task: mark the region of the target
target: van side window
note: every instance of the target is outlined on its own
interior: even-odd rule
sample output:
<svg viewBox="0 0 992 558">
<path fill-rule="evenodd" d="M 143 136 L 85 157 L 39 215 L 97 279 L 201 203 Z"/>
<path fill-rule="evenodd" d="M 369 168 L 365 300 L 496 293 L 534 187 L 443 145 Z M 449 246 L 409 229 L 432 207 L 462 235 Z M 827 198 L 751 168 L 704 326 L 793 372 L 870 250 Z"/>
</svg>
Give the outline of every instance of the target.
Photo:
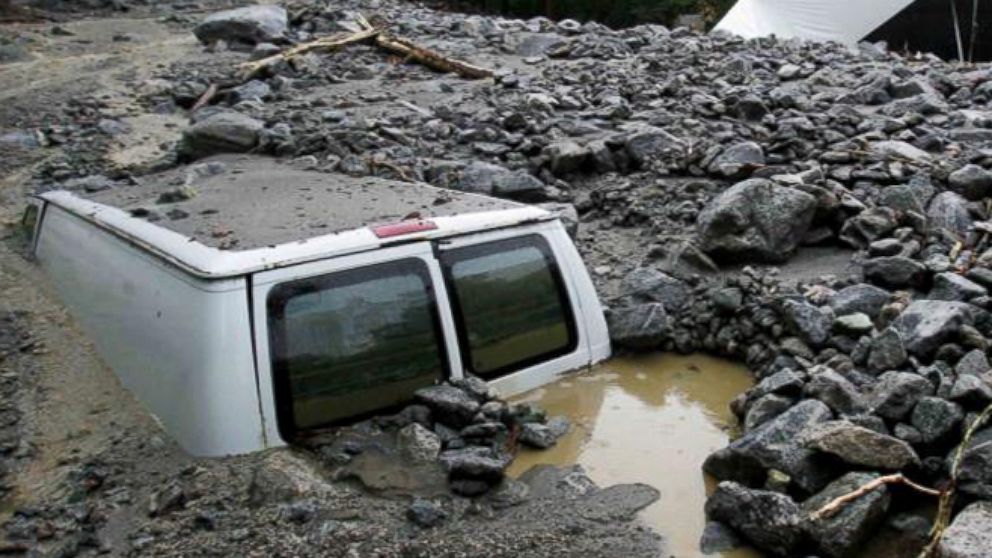
<svg viewBox="0 0 992 558">
<path fill-rule="evenodd" d="M 458 248 L 442 253 L 442 261 L 456 319 L 463 356 L 469 371 L 484 378 L 493 378 L 574 351 L 577 345 L 576 328 L 567 293 L 551 248 L 540 234 L 519 237 Z"/>
<path fill-rule="evenodd" d="M 447 367 L 439 318 L 427 266 L 421 259 L 408 259 L 279 284 L 271 292 L 267 301 L 271 350 L 280 432 L 290 440 L 297 431 L 368 413 L 398 404 L 410 398 L 416 389 L 433 384 L 444 376 Z"/>
</svg>

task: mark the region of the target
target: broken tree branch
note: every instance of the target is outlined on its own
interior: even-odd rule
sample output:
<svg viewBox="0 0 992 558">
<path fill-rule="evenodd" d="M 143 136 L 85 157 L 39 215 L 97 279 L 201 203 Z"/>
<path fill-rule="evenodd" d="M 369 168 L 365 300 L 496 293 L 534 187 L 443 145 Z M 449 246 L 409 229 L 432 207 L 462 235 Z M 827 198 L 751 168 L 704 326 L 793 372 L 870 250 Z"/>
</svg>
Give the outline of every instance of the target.
<svg viewBox="0 0 992 558">
<path fill-rule="evenodd" d="M 831 517 L 842 510 L 846 505 L 883 486 L 893 484 L 903 484 L 924 494 L 935 497 L 942 497 L 942 492 L 918 484 L 908 479 L 900 473 L 878 477 L 853 491 L 838 497 L 829 502 L 811 515 L 812 521 Z"/>
<path fill-rule="evenodd" d="M 419 46 L 405 39 L 380 33 L 376 37 L 376 44 L 383 49 L 438 71 L 455 73 L 464 78 L 475 79 L 489 78 L 493 76 L 492 70 L 478 66 L 459 60 L 445 56 L 424 47 Z"/>
<path fill-rule="evenodd" d="M 206 105 L 215 97 L 219 90 L 217 83 L 211 83 L 207 90 L 203 93 L 190 109 L 191 113 Z"/>
<path fill-rule="evenodd" d="M 368 28 L 355 33 L 340 33 L 320 38 L 304 43 L 299 44 L 274 55 L 258 60 L 245 63 L 241 65 L 243 72 L 243 79 L 247 80 L 256 75 L 262 70 L 281 61 L 289 61 L 298 56 L 314 51 L 331 51 L 352 44 L 370 40 L 379 33 L 374 29 Z"/>
</svg>

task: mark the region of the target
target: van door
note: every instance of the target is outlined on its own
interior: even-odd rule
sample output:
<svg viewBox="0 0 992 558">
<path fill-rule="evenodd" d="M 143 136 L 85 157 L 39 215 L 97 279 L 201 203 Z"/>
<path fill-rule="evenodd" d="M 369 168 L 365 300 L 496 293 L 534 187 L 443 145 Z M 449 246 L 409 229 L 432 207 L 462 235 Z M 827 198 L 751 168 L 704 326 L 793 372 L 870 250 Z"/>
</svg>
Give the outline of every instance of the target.
<svg viewBox="0 0 992 558">
<path fill-rule="evenodd" d="M 438 251 L 458 338 L 463 370 L 487 380 L 505 395 L 515 394 L 547 383 L 559 374 L 588 365 L 591 360 L 588 338 L 588 324 L 575 281 L 577 277 L 587 278 L 584 268 L 579 275 L 569 267 L 568 255 L 560 247 L 572 244 L 558 223 L 552 222 L 519 229 L 509 229 L 438 241 Z"/>
<path fill-rule="evenodd" d="M 267 432 L 290 442 L 299 432 L 372 413 L 408 401 L 416 389 L 445 380 L 460 364 L 454 339 L 451 315 L 443 289 L 443 279 L 429 243 L 421 242 L 254 274 L 252 287 L 260 392 Z"/>
</svg>

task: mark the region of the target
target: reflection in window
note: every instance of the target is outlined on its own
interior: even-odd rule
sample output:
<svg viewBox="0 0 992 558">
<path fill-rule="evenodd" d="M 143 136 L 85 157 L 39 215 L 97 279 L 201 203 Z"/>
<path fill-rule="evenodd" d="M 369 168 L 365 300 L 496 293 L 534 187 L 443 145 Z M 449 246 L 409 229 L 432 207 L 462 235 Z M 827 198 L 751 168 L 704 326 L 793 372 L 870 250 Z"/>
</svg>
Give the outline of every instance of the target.
<svg viewBox="0 0 992 558">
<path fill-rule="evenodd" d="M 451 251 L 445 255 L 449 280 L 454 288 L 464 342 L 467 346 L 471 371 L 482 376 L 496 376 L 513 368 L 545 357 L 549 358 L 568 352 L 574 345 L 571 317 L 550 251 L 543 239 L 536 235 L 478 245 Z"/>
<path fill-rule="evenodd" d="M 277 369 L 291 402 L 293 423 L 296 429 L 308 428 L 398 404 L 409 398 L 416 389 L 432 384 L 442 376 L 443 367 L 436 316 L 426 268 L 422 262 L 413 260 L 368 267 L 296 282 L 278 287 L 275 331 L 276 339 L 274 355 Z"/>
</svg>

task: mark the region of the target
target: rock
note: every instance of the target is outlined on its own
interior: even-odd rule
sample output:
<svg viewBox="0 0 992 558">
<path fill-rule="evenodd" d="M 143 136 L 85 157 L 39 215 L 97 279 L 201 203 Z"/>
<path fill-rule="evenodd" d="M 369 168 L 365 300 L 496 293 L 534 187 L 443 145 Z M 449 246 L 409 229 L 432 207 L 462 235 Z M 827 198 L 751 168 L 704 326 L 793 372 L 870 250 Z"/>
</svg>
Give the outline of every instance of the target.
<svg viewBox="0 0 992 558">
<path fill-rule="evenodd" d="M 889 507 L 891 498 L 887 487 L 882 487 L 846 504 L 839 513 L 828 518 L 822 518 L 811 521 L 808 531 L 819 549 L 826 556 L 836 558 L 847 558 L 856 554 L 865 541 L 875 534 L 882 522 Z M 831 501 L 855 490 L 877 478 L 878 474 L 851 472 L 830 483 L 824 490 L 808 499 L 801 506 L 802 512 L 807 516 L 811 515 Z"/>
<path fill-rule="evenodd" d="M 203 44 L 211 44 L 220 40 L 230 43 L 242 43 L 253 44 L 283 40 L 288 28 L 288 17 L 285 9 L 275 5 L 257 5 L 213 13 L 206 18 L 192 31 Z"/>
<path fill-rule="evenodd" d="M 544 190 L 544 184 L 534 176 L 524 171 L 512 171 L 501 166 L 482 162 L 474 162 L 463 168 L 456 184 L 457 189 L 470 192 L 520 198 L 534 195 Z"/>
<path fill-rule="evenodd" d="M 649 127 L 645 127 L 629 135 L 625 141 L 625 149 L 633 161 L 639 166 L 644 166 L 651 161 L 658 158 L 668 150 L 681 147 L 681 140 L 662 129 Z"/>
<path fill-rule="evenodd" d="M 918 465 L 920 461 L 915 451 L 904 441 L 858 426 L 846 421 L 829 421 L 817 425 L 805 431 L 802 436 L 804 446 L 833 455 L 852 466 L 872 469 L 901 470 L 911 465 Z"/>
<path fill-rule="evenodd" d="M 871 258 L 864 263 L 865 277 L 878 285 L 894 288 L 919 287 L 923 285 L 927 278 L 927 270 L 925 265 L 908 257 L 900 256 Z"/>
<path fill-rule="evenodd" d="M 768 394 L 759 398 L 749 406 L 744 422 L 744 429 L 746 432 L 754 429 L 774 418 L 789 409 L 795 402 L 793 398 L 772 394 Z"/>
<path fill-rule="evenodd" d="M 822 401 L 836 413 L 840 415 L 851 415 L 861 413 L 866 410 L 866 405 L 857 387 L 848 380 L 833 370 L 825 369 L 812 374 L 809 382 L 805 385 L 804 390 L 805 395 Z"/>
<path fill-rule="evenodd" d="M 176 481 L 170 481 L 160 489 L 153 492 L 149 497 L 148 510 L 148 516 L 160 516 L 180 509 L 185 506 L 187 499 L 186 494 L 181 484 Z"/>
<path fill-rule="evenodd" d="M 985 405 L 992 401 L 992 386 L 982 377 L 968 375 L 964 375 L 957 378 L 950 390 L 949 399 L 960 402 L 964 404 Z"/>
<path fill-rule="evenodd" d="M 931 161 L 932 157 L 929 153 L 902 141 L 882 141 L 871 144 L 870 149 L 872 153 L 885 158 L 896 158 L 905 159 L 917 163 L 925 163 Z"/>
<path fill-rule="evenodd" d="M 874 385 L 869 395 L 869 402 L 874 413 L 884 418 L 892 420 L 901 420 L 910 412 L 920 399 L 933 393 L 934 387 L 924 378 L 916 374 L 905 372 L 890 371 L 879 377 L 879 381 Z"/>
<path fill-rule="evenodd" d="M 898 219 L 895 211 L 887 207 L 876 207 L 862 212 L 848 219 L 840 231 L 839 238 L 855 249 L 863 249 L 876 240 L 883 237 L 893 231 L 898 225 Z"/>
<path fill-rule="evenodd" d="M 803 379 L 790 369 L 784 369 L 764 379 L 749 392 L 750 398 L 758 398 L 768 394 L 775 394 L 789 396 L 797 396 L 801 393 L 803 386 Z"/>
<path fill-rule="evenodd" d="M 839 316 L 835 319 L 833 325 L 834 329 L 842 333 L 851 335 L 856 338 L 871 332 L 873 328 L 873 324 L 870 317 L 866 314 L 862 313 L 855 313 Z"/>
<path fill-rule="evenodd" d="M 901 334 L 908 352 L 922 358 L 929 358 L 941 345 L 955 338 L 961 326 L 972 322 L 972 315 L 967 304 L 947 301 L 918 300 L 911 303 L 896 319 L 891 325 Z"/>
<path fill-rule="evenodd" d="M 414 395 L 415 399 L 429 408 L 437 419 L 446 425 L 456 428 L 460 428 L 470 423 L 480 407 L 479 401 L 460 389 L 449 385 L 436 385 L 417 390 Z"/>
<path fill-rule="evenodd" d="M 905 363 L 908 357 L 902 336 L 896 328 L 888 327 L 871 340 L 869 357 L 867 363 L 870 369 L 876 372 L 883 372 L 896 369 Z"/>
<path fill-rule="evenodd" d="M 832 323 L 831 317 L 823 312 L 820 308 L 804 301 L 788 299 L 782 302 L 782 312 L 785 323 L 790 331 L 809 345 L 815 347 L 821 346 L 829 339 Z"/>
<path fill-rule="evenodd" d="M 687 305 L 691 301 L 692 291 L 684 282 L 654 268 L 646 267 L 639 267 L 627 274 L 620 283 L 620 295 L 633 297 L 637 302 L 659 302 L 663 304 L 666 310 L 677 310 Z"/>
<path fill-rule="evenodd" d="M 518 55 L 524 57 L 542 56 L 549 55 L 560 49 L 568 46 L 568 39 L 556 34 L 530 34 L 517 44 L 515 50 Z"/>
<path fill-rule="evenodd" d="M 418 423 L 413 423 L 399 430 L 397 437 L 398 448 L 405 458 L 416 463 L 430 463 L 436 459 L 441 449 L 441 440 L 436 434 Z"/>
<path fill-rule="evenodd" d="M 552 173 L 558 176 L 565 176 L 576 172 L 580 170 L 588 160 L 590 155 L 589 151 L 585 148 L 572 141 L 559 141 L 548 146 L 547 151 L 550 158 L 550 166 Z"/>
<path fill-rule="evenodd" d="M 967 207 L 967 200 L 955 192 L 941 192 L 933 198 L 927 211 L 928 226 L 933 230 L 944 229 L 961 238 L 965 237 L 971 227 L 973 220 Z"/>
<path fill-rule="evenodd" d="M 804 540 L 803 522 L 799 507 L 787 496 L 775 492 L 749 489 L 737 483 L 725 481 L 720 483 L 714 493 L 706 502 L 705 509 L 707 516 L 711 519 L 728 525 L 756 547 L 776 556 L 792 556 Z"/>
<path fill-rule="evenodd" d="M 561 222 L 569 236 L 574 239 L 578 233 L 579 221 L 579 215 L 575 206 L 569 203 L 564 203 L 549 202 L 538 204 L 541 208 L 550 212 L 556 216 Z"/>
<path fill-rule="evenodd" d="M 977 165 L 972 164 L 968 164 L 950 174 L 948 178 L 948 182 L 950 189 L 969 200 L 980 200 L 992 195 L 992 173 Z"/>
<path fill-rule="evenodd" d="M 934 285 L 928 297 L 935 300 L 956 301 L 968 301 L 974 298 L 987 295 L 987 290 L 982 286 L 967 279 L 956 273 L 950 272 L 945 272 L 934 275 Z"/>
<path fill-rule="evenodd" d="M 262 101 L 268 99 L 271 95 L 271 89 L 267 83 L 260 80 L 254 79 L 240 85 L 232 89 L 228 94 L 229 104 L 234 105 L 243 101 Z"/>
<path fill-rule="evenodd" d="M 256 146 L 263 127 L 262 122 L 236 112 L 223 111 L 212 115 L 198 122 L 183 132 L 179 148 L 179 152 L 182 157 L 189 159 L 197 159 L 220 153 L 237 153 L 249 151 Z"/>
<path fill-rule="evenodd" d="M 444 521 L 447 517 L 447 513 L 439 506 L 433 502 L 424 498 L 416 497 L 407 509 L 406 515 L 412 522 L 421 527 L 428 528 L 435 527 Z"/>
<path fill-rule="evenodd" d="M 708 555 L 720 553 L 732 550 L 743 545 L 739 537 L 731 528 L 724 524 L 717 521 L 707 521 L 702 534 L 699 547 L 701 552 Z"/>
<path fill-rule="evenodd" d="M 743 293 L 740 288 L 733 287 L 729 287 L 715 290 L 711 292 L 711 301 L 716 308 L 726 313 L 731 313 L 739 309 L 743 303 Z"/>
<path fill-rule="evenodd" d="M 555 445 L 559 439 L 567 433 L 570 427 L 570 422 L 566 417 L 558 416 L 549 420 L 547 424 L 535 423 L 526 423 L 521 428 L 518 440 L 522 443 L 528 446 L 540 449 L 546 449 Z"/>
<path fill-rule="evenodd" d="M 992 547 L 992 502 L 980 501 L 971 504 L 965 508 L 956 516 L 951 524 L 944 533 L 938 548 L 938 554 L 940 558 L 987 558 Z"/>
<path fill-rule="evenodd" d="M 743 178 L 750 174 L 753 170 L 764 165 L 765 159 L 763 151 L 756 142 L 741 142 L 727 148 L 709 165 L 709 172 L 722 175 L 727 178 Z"/>
<path fill-rule="evenodd" d="M 856 313 L 863 313 L 873 319 L 877 317 L 881 309 L 889 300 L 891 296 L 889 292 L 873 285 L 862 283 L 843 288 L 832 295 L 829 300 L 829 305 L 838 316 Z"/>
<path fill-rule="evenodd" d="M 611 339 L 619 346 L 637 350 L 657 349 L 668 337 L 670 327 L 669 318 L 662 303 L 644 303 L 615 309 L 611 309 L 607 315 L 607 320 Z"/>
<path fill-rule="evenodd" d="M 508 467 L 511 460 L 510 456 L 498 453 L 488 447 L 474 446 L 464 448 L 444 451 L 440 454 L 439 460 L 443 468 L 452 478 L 481 480 L 492 485 L 499 482 L 503 477 L 504 470 Z"/>
<path fill-rule="evenodd" d="M 734 185 L 714 198 L 699 215 L 697 223 L 699 241 L 703 250 L 719 258 L 734 260 L 759 260 L 773 262 L 785 261 L 797 247 L 811 224 L 816 207 L 816 197 L 796 189 L 777 186 L 767 179 L 751 179 Z"/>
<path fill-rule="evenodd" d="M 577 502 L 575 511 L 579 517 L 590 521 L 603 522 L 633 519 L 639 511 L 659 500 L 660 494 L 658 490 L 646 484 L 635 483 L 614 485 L 601 490 L 593 490 Z"/>
<path fill-rule="evenodd" d="M 972 439 L 971 443 L 962 455 L 958 471 L 959 487 L 961 491 L 987 500 L 992 499 L 992 441 L 989 436 L 990 431 L 986 429 L 977 433 Z M 957 447 L 948 455 L 948 468 L 952 465 L 957 453 Z"/>
<path fill-rule="evenodd" d="M 958 404 L 936 397 L 922 397 L 914 408 L 911 417 L 911 423 L 920 433 L 923 442 L 929 444 L 942 440 L 957 428 L 964 416 L 963 410 Z"/>
<path fill-rule="evenodd" d="M 708 456 L 703 466 L 704 470 L 720 480 L 732 480 L 751 485 L 763 483 L 768 469 L 777 469 L 789 475 L 797 486 L 808 492 L 819 491 L 831 478 L 831 469 L 815 457 L 814 452 L 800 446 L 798 438 L 802 432 L 813 425 L 832 419 L 834 415 L 825 404 L 816 400 L 810 399 L 802 401 L 778 416 L 734 441 L 726 447 Z"/>
<path fill-rule="evenodd" d="M 980 349 L 975 349 L 965 354 L 958 362 L 955 366 L 955 372 L 960 375 L 984 376 L 990 369 L 990 364 L 985 352 Z"/>
</svg>

